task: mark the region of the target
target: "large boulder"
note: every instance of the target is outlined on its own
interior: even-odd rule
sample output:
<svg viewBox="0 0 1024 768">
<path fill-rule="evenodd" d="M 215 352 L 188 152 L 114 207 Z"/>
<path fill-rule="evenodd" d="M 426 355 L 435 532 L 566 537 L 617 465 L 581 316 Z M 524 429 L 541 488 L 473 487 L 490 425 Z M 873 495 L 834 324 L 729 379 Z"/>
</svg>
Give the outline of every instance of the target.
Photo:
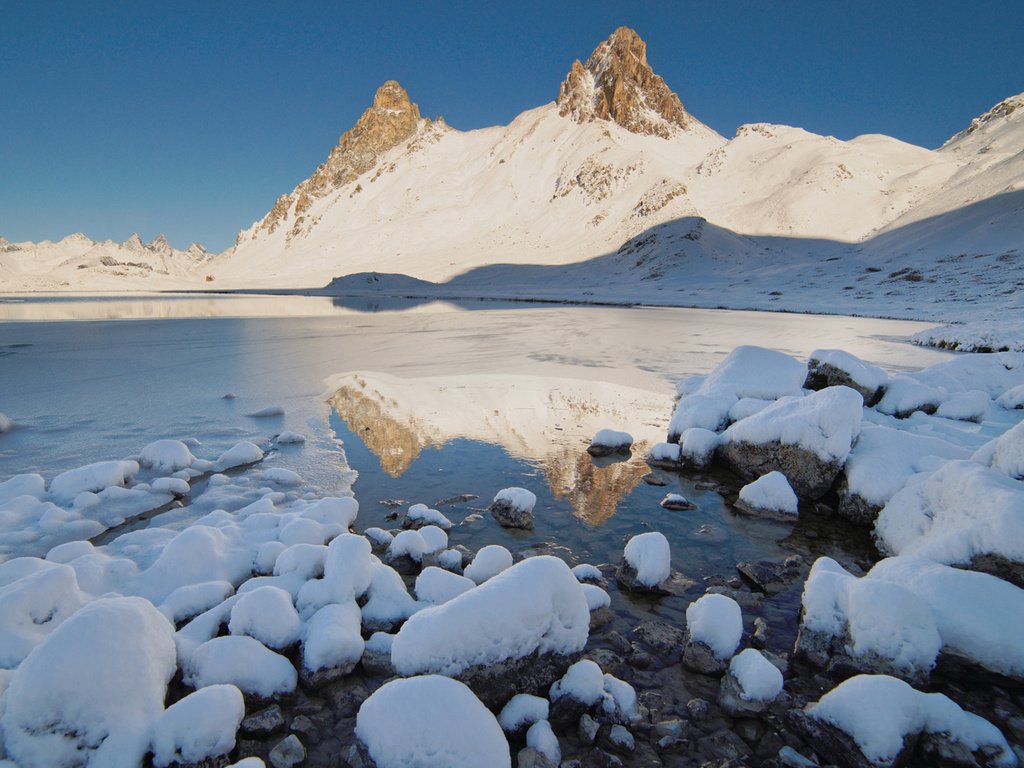
<svg viewBox="0 0 1024 768">
<path fill-rule="evenodd" d="M 834 349 L 819 349 L 811 353 L 808 363 L 804 387 L 815 391 L 834 386 L 846 386 L 860 393 L 866 406 L 873 406 L 882 398 L 889 377 L 882 369 L 861 360 L 855 356 L 842 350 Z"/>
<path fill-rule="evenodd" d="M 856 392 L 846 387 L 831 387 L 804 397 L 785 397 L 755 414 L 732 425 L 723 434 L 716 456 L 747 480 L 754 480 L 775 470 L 783 473 L 798 496 L 813 499 L 819 498 L 830 489 L 849 455 L 853 442 L 859 434 L 862 414 L 862 397 Z"/>
</svg>

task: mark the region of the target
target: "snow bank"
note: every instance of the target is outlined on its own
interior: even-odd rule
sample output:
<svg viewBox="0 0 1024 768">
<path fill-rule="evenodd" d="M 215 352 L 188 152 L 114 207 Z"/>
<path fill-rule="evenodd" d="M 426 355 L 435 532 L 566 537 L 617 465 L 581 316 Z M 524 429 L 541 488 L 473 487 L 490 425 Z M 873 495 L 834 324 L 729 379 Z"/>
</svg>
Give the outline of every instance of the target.
<svg viewBox="0 0 1024 768">
<path fill-rule="evenodd" d="M 1024 480 L 1024 422 L 1020 422 L 1002 435 L 979 448 L 971 458 L 975 461 L 991 467 L 1016 480 Z"/>
<path fill-rule="evenodd" d="M 930 475 L 915 478 L 889 501 L 879 515 L 875 529 L 876 537 L 883 551 L 890 554 L 922 556 L 949 565 L 969 565 L 977 556 L 995 554 L 1016 562 L 1024 562 L 1024 486 L 1006 475 L 972 461 L 950 461 Z"/>
<path fill-rule="evenodd" d="M 781 472 L 773 471 L 742 487 L 739 494 L 739 500 L 754 510 L 760 510 L 794 516 L 798 516 L 798 500 L 785 476 Z"/>
<path fill-rule="evenodd" d="M 782 692 L 784 683 L 782 672 L 760 652 L 749 647 L 732 658 L 728 670 L 739 685 L 741 698 L 747 701 L 772 701 Z"/>
<path fill-rule="evenodd" d="M 535 652 L 569 654 L 581 651 L 588 637 L 590 615 L 582 588 L 565 563 L 555 557 L 539 556 L 527 559 L 495 576 L 483 584 L 443 604 L 425 609 L 412 616 L 396 635 L 392 650 L 392 662 L 401 675 L 411 675 L 432 672 L 455 675 L 473 666 L 493 664 L 507 659 L 520 658 Z"/>
<path fill-rule="evenodd" d="M 724 441 L 760 444 L 776 442 L 798 446 L 827 462 L 844 463 L 849 454 L 852 444 L 860 432 L 863 402 L 861 396 L 849 387 L 828 387 L 805 397 L 784 397 L 756 414 L 730 426 L 723 435 Z"/>
<path fill-rule="evenodd" d="M 37 499 L 42 499 L 45 493 L 45 481 L 41 475 L 34 473 L 27 473 L 14 476 L 0 483 L 0 504 L 21 496 L 27 495 Z"/>
<path fill-rule="evenodd" d="M 148 602 L 133 596 L 100 599 L 80 609 L 41 643 L 16 670 L 5 695 L 6 708 L 0 720 L 7 752 L 22 768 L 48 768 L 54 765 L 80 765 L 83 760 L 116 768 L 136 768 L 148 749 L 150 729 L 162 714 L 167 685 L 176 668 L 173 626 Z"/>
<path fill-rule="evenodd" d="M 653 588 L 669 578 L 671 571 L 671 561 L 669 541 L 661 532 L 649 532 L 634 536 L 626 543 L 623 554 L 624 559 L 636 572 L 636 580 L 645 587 Z"/>
<path fill-rule="evenodd" d="M 940 460 L 967 459 L 969 452 L 964 448 L 938 438 L 879 425 L 865 424 L 850 454 L 844 469 L 848 491 L 877 507 L 882 507 L 901 489 L 914 474 L 935 469 Z"/>
<path fill-rule="evenodd" d="M 912 336 L 912 343 L 920 345 L 967 352 L 989 352 L 993 350 L 1013 350 L 1024 353 L 1024 336 L 1018 322 L 1001 323 L 987 321 L 960 325 L 937 327 L 918 332 Z"/>
<path fill-rule="evenodd" d="M 206 759 L 228 754 L 235 747 L 235 734 L 245 714 L 244 698 L 236 687 L 228 685 L 214 685 L 195 691 L 174 704 L 165 711 L 154 726 L 152 740 L 153 762 L 156 768 L 165 768 L 173 763 L 198 763 Z"/>
<path fill-rule="evenodd" d="M 709 647 L 716 658 L 723 661 L 732 657 L 739 645 L 743 633 L 742 614 L 740 607 L 736 601 L 724 595 L 716 594 L 706 594 L 688 606 L 686 613 L 687 630 L 691 641 L 697 641 Z"/>
<path fill-rule="evenodd" d="M 949 394 L 947 390 L 928 385 L 915 376 L 909 375 L 900 375 L 894 377 L 887 388 L 885 393 L 876 407 L 880 412 L 902 418 L 908 416 L 915 411 L 921 410 L 933 413 Z"/>
<path fill-rule="evenodd" d="M 941 403 L 935 414 L 940 417 L 956 420 L 975 422 L 981 422 L 992 402 L 988 394 L 978 389 L 953 395 Z"/>
<path fill-rule="evenodd" d="M 379 768 L 431 768 L 438 765 L 459 766 L 463 768 L 510 768 L 511 760 L 508 743 L 495 717 L 464 684 L 446 677 L 428 675 L 387 682 L 364 701 L 357 715 L 355 733 Z"/>
<path fill-rule="evenodd" d="M 916 690 L 903 681 L 888 676 L 862 675 L 845 681 L 806 709 L 811 718 L 831 724 L 849 735 L 867 758 L 880 765 L 893 761 L 903 749 L 905 738 L 921 733 L 941 734 L 944 739 L 963 745 L 970 751 L 991 747 L 996 753 L 991 765 L 1004 766 L 1016 765 L 1016 758 L 999 730 L 986 720 L 963 710 L 946 696 L 937 693 L 927 694 Z"/>
</svg>

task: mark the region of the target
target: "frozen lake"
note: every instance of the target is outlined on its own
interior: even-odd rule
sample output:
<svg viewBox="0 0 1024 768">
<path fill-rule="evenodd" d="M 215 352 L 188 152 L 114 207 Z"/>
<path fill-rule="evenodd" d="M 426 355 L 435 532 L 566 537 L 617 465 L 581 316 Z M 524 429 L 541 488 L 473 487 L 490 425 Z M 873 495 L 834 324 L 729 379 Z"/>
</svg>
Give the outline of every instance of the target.
<svg viewBox="0 0 1024 768">
<path fill-rule="evenodd" d="M 38 472 L 46 477 L 91 462 L 134 455 L 152 440 L 195 438 L 197 455 L 213 457 L 243 438 L 265 446 L 284 429 L 306 435 L 305 445 L 279 447 L 263 464 L 293 469 L 319 495 L 345 493 L 359 474 L 353 490 L 362 504 L 358 527 L 388 526 L 386 500 L 435 503 L 462 494 L 479 497 L 442 507 L 456 521 L 485 506 L 498 489 L 516 484 L 539 494 L 536 530 L 511 533 L 485 520 L 463 526 L 455 540 L 473 547 L 501 542 L 514 551 L 571 549 L 573 559 L 607 563 L 618 557 L 624 537 L 654 527 L 671 537 L 678 568 L 693 577 L 720 572 L 738 559 L 778 554 L 772 543 L 791 534 L 784 526 L 733 516 L 721 496 L 670 474 L 661 478 L 669 487 L 646 484 L 645 444 L 663 440 L 678 378 L 708 371 L 737 344 L 758 344 L 803 357 L 817 347 L 838 347 L 890 369 L 922 367 L 947 355 L 906 343 L 924 324 L 872 319 L 703 310 L 476 304 L 428 304 L 400 311 L 363 312 L 324 297 L 163 297 L 29 299 L 0 302 L 0 408 L 21 427 L 0 437 L 0 481 L 19 473 Z M 594 463 L 584 450 L 590 437 L 603 426 L 627 430 L 639 441 L 631 460 Z M 672 489 L 692 498 L 700 508 L 691 514 L 667 513 L 657 503 Z M 187 508 L 158 516 L 153 523 L 177 528 L 188 523 Z M 248 416 L 277 405 L 283 416 Z"/>
</svg>

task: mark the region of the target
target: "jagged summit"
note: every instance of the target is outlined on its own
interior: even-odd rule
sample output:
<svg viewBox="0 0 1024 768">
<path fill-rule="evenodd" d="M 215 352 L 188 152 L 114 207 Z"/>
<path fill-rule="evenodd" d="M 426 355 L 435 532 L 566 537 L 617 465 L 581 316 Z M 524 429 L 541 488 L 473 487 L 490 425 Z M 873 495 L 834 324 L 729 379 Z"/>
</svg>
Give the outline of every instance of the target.
<svg viewBox="0 0 1024 768">
<path fill-rule="evenodd" d="M 621 26 L 605 41 L 598 46 L 583 65 L 577 59 L 560 87 L 557 103 L 560 114 L 581 123 L 596 120 L 611 120 L 634 133 L 668 137 L 678 130 L 687 128 L 694 120 L 684 109 L 677 95 L 669 89 L 662 78 L 654 73 L 646 59 L 646 44 L 633 29 Z"/>
<path fill-rule="evenodd" d="M 379 156 L 410 138 L 419 130 L 430 125 L 430 121 L 421 118 L 418 106 L 410 100 L 408 94 L 397 81 L 387 80 L 375 93 L 372 106 L 365 111 L 353 127 L 341 135 L 338 142 L 326 159 L 309 178 L 298 185 L 291 194 L 279 197 L 273 208 L 260 223 L 258 229 L 271 234 L 284 219 L 294 216 L 293 231 L 298 232 L 304 222 L 304 215 L 313 202 L 355 179 L 375 166 Z"/>
</svg>

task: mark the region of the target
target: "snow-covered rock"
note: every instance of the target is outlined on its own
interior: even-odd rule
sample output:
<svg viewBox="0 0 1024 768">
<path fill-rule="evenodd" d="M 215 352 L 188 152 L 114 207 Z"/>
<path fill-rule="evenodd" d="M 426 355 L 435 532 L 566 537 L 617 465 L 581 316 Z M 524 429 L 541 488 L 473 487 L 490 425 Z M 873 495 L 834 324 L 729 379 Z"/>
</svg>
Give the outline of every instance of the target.
<svg viewBox="0 0 1024 768">
<path fill-rule="evenodd" d="M 527 529 L 533 527 L 533 512 L 537 499 L 535 494 L 526 489 L 515 487 L 500 490 L 495 496 L 488 510 L 495 519 L 502 527 Z"/>
<path fill-rule="evenodd" d="M 559 765 L 561 761 L 561 752 L 557 736 L 553 732 L 551 725 L 546 719 L 535 722 L 527 731 L 526 740 L 527 746 L 544 755 L 552 765 Z"/>
<path fill-rule="evenodd" d="M 675 493 L 669 493 L 659 502 L 660 506 L 666 509 L 676 511 L 684 511 L 697 509 L 697 505 L 692 502 L 681 494 Z"/>
<path fill-rule="evenodd" d="M 789 521 L 796 521 L 798 514 L 798 500 L 785 475 L 777 471 L 772 471 L 741 488 L 736 506 L 740 510 L 752 515 L 768 517 Z"/>
<path fill-rule="evenodd" d="M 990 396 L 985 392 L 980 390 L 972 390 L 952 395 L 941 403 L 936 411 L 935 416 L 956 420 L 979 423 L 981 422 L 992 403 Z"/>
<path fill-rule="evenodd" d="M 915 478 L 902 490 L 891 498 L 879 515 L 875 528 L 876 538 L 881 549 L 888 554 L 925 557 L 940 563 L 963 566 L 993 573 L 1018 585 L 1024 585 L 1024 485 L 1000 472 L 972 461 L 949 461 L 933 473 Z"/>
<path fill-rule="evenodd" d="M 993 468 L 1016 480 L 1024 480 L 1024 420 L 980 448 L 971 456 L 972 460 Z"/>
<path fill-rule="evenodd" d="M 882 369 L 861 360 L 848 352 L 836 349 L 819 349 L 812 352 L 809 358 L 807 377 L 804 385 L 806 389 L 819 390 L 832 386 L 846 386 L 860 393 L 866 406 L 873 406 L 880 400 L 890 378 Z"/>
<path fill-rule="evenodd" d="M 362 657 L 365 645 L 361 635 L 361 615 L 358 605 L 353 602 L 326 605 L 315 613 L 304 626 L 302 636 L 302 673 L 304 684 L 313 689 L 348 674 Z M 329 674 L 316 674 L 325 672 Z"/>
<path fill-rule="evenodd" d="M 741 608 L 731 597 L 718 594 L 706 594 L 688 606 L 686 613 L 686 633 L 684 642 L 683 665 L 702 674 L 720 674 L 725 671 L 742 638 L 743 629 Z"/>
<path fill-rule="evenodd" d="M 431 566 L 423 569 L 416 579 L 415 588 L 417 599 L 421 602 L 432 604 L 442 604 L 475 587 L 475 582 L 468 578 L 434 566 Z"/>
<path fill-rule="evenodd" d="M 653 531 L 631 537 L 624 547 L 623 558 L 616 571 L 616 579 L 627 589 L 644 591 L 657 590 L 662 583 L 668 579 L 671 573 L 671 559 L 670 546 L 666 537 L 660 532 Z"/>
<path fill-rule="evenodd" d="M 678 443 L 660 442 L 662 443 L 655 443 L 649 450 L 646 459 L 647 463 L 655 467 L 673 470 L 679 469 L 682 460 L 681 447 Z"/>
<path fill-rule="evenodd" d="M 482 583 L 512 566 L 514 561 L 508 549 L 500 545 L 488 545 L 481 548 L 476 554 L 472 561 L 464 570 L 464 575 L 478 584 Z"/>
<path fill-rule="evenodd" d="M 152 442 L 143 448 L 139 457 L 139 464 L 150 469 L 155 473 L 164 475 L 173 473 L 191 466 L 195 459 L 187 445 L 179 440 L 163 439 Z"/>
<path fill-rule="evenodd" d="M 704 468 L 711 464 L 716 450 L 721 440 L 720 435 L 708 429 L 694 427 L 686 429 L 682 434 L 680 440 L 680 456 L 683 464 L 699 469 Z"/>
<path fill-rule="evenodd" d="M 0 588 L 0 668 L 14 669 L 48 636 L 89 600 L 81 591 L 74 570 L 66 565 L 57 565 L 34 559 L 25 558 L 20 564 L 25 575 Z M 13 576 L 13 566 L 19 565 L 18 561 L 7 561 L 7 571 Z M 31 567 L 32 560 L 44 567 L 37 570 Z"/>
<path fill-rule="evenodd" d="M 898 764 L 912 752 L 919 736 L 928 741 L 930 750 L 936 762 L 944 757 L 953 764 L 979 764 L 973 759 L 980 759 L 982 764 L 996 766 L 1012 766 L 1017 764 L 1017 758 L 998 729 L 988 721 L 965 711 L 943 694 L 919 692 L 902 680 L 885 676 L 861 675 L 845 681 L 793 719 L 817 753 L 828 761 L 850 766 L 889 766 Z"/>
<path fill-rule="evenodd" d="M 24 768 L 48 768 L 52 766 L 89 764 L 128 768 L 140 765 L 149 746 L 151 729 L 163 713 L 167 685 L 176 669 L 173 627 L 148 601 L 135 597 L 112 597 L 91 602 L 65 621 L 25 659 L 15 672 L 4 697 L 5 708 L 0 718 L 7 755 Z"/>
<path fill-rule="evenodd" d="M 436 526 L 446 531 L 452 527 L 452 523 L 443 513 L 424 504 L 413 504 L 408 509 L 402 521 L 403 528 L 408 528 L 417 529 L 423 526 L 430 525 Z"/>
<path fill-rule="evenodd" d="M 842 468 L 859 433 L 862 415 L 862 399 L 858 393 L 846 387 L 830 387 L 803 397 L 785 397 L 754 415 L 732 425 L 724 433 L 716 454 L 744 477 L 754 479 L 775 470 L 783 473 L 798 496 L 817 498 L 827 492 Z"/>
<path fill-rule="evenodd" d="M 762 713 L 782 693 L 784 683 L 782 673 L 760 652 L 750 647 L 733 656 L 720 685 L 719 702 L 725 711 L 734 716 L 754 715 Z"/>
<path fill-rule="evenodd" d="M 401 575 L 393 568 L 383 564 L 374 564 L 371 580 L 366 592 L 366 601 L 361 610 L 362 625 L 367 629 L 392 631 L 395 627 L 417 611 L 419 607 L 416 602 L 409 594 Z"/>
<path fill-rule="evenodd" d="M 547 699 L 529 694 L 517 694 L 511 698 L 501 711 L 498 717 L 498 721 L 505 733 L 513 733 L 524 730 L 536 722 L 548 719 L 549 711 L 549 703 Z"/>
<path fill-rule="evenodd" d="M 883 396 L 876 406 L 880 412 L 905 419 L 917 410 L 932 415 L 949 395 L 947 389 L 932 386 L 913 375 L 898 375 L 891 379 Z"/>
<path fill-rule="evenodd" d="M 215 470 L 220 472 L 237 467 L 243 466 L 261 461 L 264 455 L 262 449 L 248 441 L 240 441 L 220 455 L 213 463 Z"/>
<path fill-rule="evenodd" d="M 546 555 L 524 560 L 478 586 L 442 604 L 420 610 L 403 625 L 392 644 L 392 662 L 401 675 L 435 673 L 456 676 L 466 681 L 485 702 L 504 703 L 515 692 L 536 692 L 557 678 L 584 646 L 588 636 L 590 615 L 582 587 L 563 561 Z"/>
<path fill-rule="evenodd" d="M 115 461 L 98 462 L 60 473 L 51 481 L 49 491 L 54 498 L 62 502 L 72 502 L 82 492 L 99 492 L 111 487 L 123 487 L 137 476 L 140 467 L 136 461 Z"/>
<path fill-rule="evenodd" d="M 816 560 L 805 583 L 802 599 L 801 623 L 795 651 L 817 665 L 837 674 L 852 670 L 893 675 L 920 684 L 926 683 L 942 646 L 942 640 L 930 607 L 926 601 L 900 585 L 875 578 L 855 578 L 832 559 L 823 557 Z"/>
<path fill-rule="evenodd" d="M 597 457 L 602 457 L 617 454 L 625 454 L 629 452 L 633 443 L 633 437 L 628 433 L 611 429 L 601 429 L 594 435 L 587 450 L 590 455 Z"/>
<path fill-rule="evenodd" d="M 282 650 L 298 642 L 303 627 L 298 614 L 293 605 L 291 595 L 281 588 L 273 586 L 263 586 L 242 594 L 232 608 L 230 613 L 229 630 L 232 635 L 246 635 L 256 639 L 273 650 Z"/>
<path fill-rule="evenodd" d="M 236 732 L 245 714 L 244 698 L 236 687 L 229 685 L 213 685 L 195 691 L 174 704 L 163 713 L 154 725 L 152 740 L 153 762 L 157 768 L 165 768 L 173 764 L 192 764 L 229 754 L 234 749 Z"/>
<path fill-rule="evenodd" d="M 227 636 L 214 638 L 199 646 L 191 656 L 188 667 L 184 671 L 184 681 L 197 689 L 216 684 L 228 684 L 236 686 L 244 693 L 266 698 L 289 693 L 295 690 L 297 683 L 297 671 L 285 657 L 275 653 L 255 639 L 247 636 Z"/>
<path fill-rule="evenodd" d="M 429 765 L 461 766 L 465 768 L 510 768 L 511 757 L 507 740 L 496 719 L 465 684 L 447 677 L 426 675 L 387 682 L 362 703 L 357 716 L 355 734 L 377 768 L 425 768 Z"/>
</svg>

